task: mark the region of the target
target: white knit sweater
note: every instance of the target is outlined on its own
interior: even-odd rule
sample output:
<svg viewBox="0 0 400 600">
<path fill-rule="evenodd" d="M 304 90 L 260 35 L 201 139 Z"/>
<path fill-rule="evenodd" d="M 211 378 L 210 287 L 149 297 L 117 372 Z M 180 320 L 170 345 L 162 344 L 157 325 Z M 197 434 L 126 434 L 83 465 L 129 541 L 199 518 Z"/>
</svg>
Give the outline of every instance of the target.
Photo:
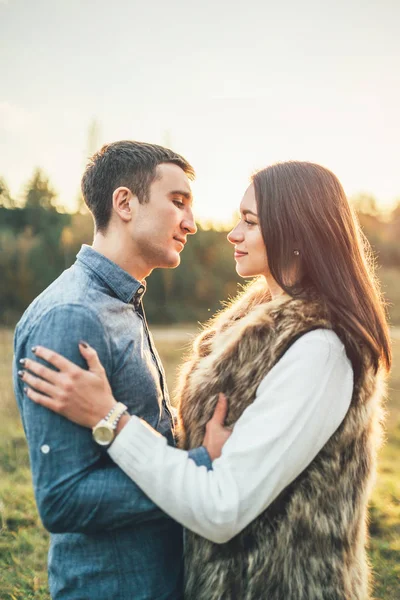
<svg viewBox="0 0 400 600">
<path fill-rule="evenodd" d="M 138 484 L 147 495 L 169 515 L 189 529 L 216 543 L 224 543 L 236 535 L 263 511 L 310 463 L 341 423 L 349 407 L 353 389 L 353 371 L 343 345 L 335 333 L 328 330 L 318 329 L 304 335 L 294 343 L 262 381 L 258 388 L 254 402 L 246 409 L 235 425 L 233 432 L 223 448 L 221 457 L 213 461 L 213 471 L 207 471 L 206 467 L 198 467 L 185 451 L 170 447 L 162 436 L 137 417 L 132 417 L 116 438 L 108 451 L 113 460 Z"/>
</svg>

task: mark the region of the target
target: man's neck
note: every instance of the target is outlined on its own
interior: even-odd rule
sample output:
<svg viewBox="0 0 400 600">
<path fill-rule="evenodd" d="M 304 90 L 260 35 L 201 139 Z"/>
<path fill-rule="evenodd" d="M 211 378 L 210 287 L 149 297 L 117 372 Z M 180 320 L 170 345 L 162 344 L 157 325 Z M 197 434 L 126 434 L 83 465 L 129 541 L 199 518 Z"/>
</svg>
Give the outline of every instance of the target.
<svg viewBox="0 0 400 600">
<path fill-rule="evenodd" d="M 107 234 L 107 236 L 97 231 L 93 241 L 92 248 L 116 264 L 137 280 L 142 281 L 150 274 L 152 269 L 145 265 L 133 248 L 117 235 Z"/>
</svg>

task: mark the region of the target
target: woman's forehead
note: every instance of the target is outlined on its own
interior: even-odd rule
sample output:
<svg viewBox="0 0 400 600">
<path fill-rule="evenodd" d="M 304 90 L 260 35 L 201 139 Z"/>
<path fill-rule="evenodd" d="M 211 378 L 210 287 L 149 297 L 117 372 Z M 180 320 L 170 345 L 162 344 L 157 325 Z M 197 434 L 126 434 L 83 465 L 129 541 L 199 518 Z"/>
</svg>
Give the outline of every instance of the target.
<svg viewBox="0 0 400 600">
<path fill-rule="evenodd" d="M 257 215 L 257 208 L 255 194 L 254 185 L 251 183 L 244 193 L 240 206 L 240 210 L 243 212 L 245 210 L 249 210 Z"/>
</svg>

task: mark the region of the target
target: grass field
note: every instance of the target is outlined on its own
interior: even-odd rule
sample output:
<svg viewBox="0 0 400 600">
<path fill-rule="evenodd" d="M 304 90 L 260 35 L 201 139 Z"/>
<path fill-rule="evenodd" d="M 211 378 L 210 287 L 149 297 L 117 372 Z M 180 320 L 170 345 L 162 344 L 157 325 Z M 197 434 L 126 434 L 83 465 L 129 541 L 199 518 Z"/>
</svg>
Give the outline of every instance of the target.
<svg viewBox="0 0 400 600">
<path fill-rule="evenodd" d="M 47 588 L 46 561 L 48 537 L 39 520 L 33 498 L 26 444 L 13 397 L 11 383 L 12 333 L 7 330 L 0 330 L 0 536 L 0 600 L 49 600 Z M 389 391 L 387 427 L 387 441 L 380 455 L 378 481 L 372 498 L 370 514 L 370 543 L 369 552 L 374 574 L 374 599 L 379 600 L 400 600 L 400 479 L 398 467 L 400 456 L 400 336 L 394 342 L 394 353 L 395 361 Z M 155 338 L 167 372 L 170 389 L 173 388 L 175 370 L 181 359 L 182 347 L 191 339 L 186 329 L 173 330 L 153 329 Z"/>
</svg>

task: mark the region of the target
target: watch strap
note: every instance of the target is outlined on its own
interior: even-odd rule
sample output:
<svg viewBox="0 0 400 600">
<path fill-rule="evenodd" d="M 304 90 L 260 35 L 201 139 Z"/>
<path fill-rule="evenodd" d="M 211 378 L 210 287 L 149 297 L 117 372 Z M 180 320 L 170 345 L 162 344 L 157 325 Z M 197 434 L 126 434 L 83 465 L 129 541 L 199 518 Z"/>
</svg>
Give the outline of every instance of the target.
<svg viewBox="0 0 400 600">
<path fill-rule="evenodd" d="M 120 402 L 118 402 L 114 407 L 111 412 L 112 413 L 107 415 L 106 419 L 110 426 L 115 430 L 121 417 L 126 413 L 127 413 L 127 406 Z"/>
</svg>

